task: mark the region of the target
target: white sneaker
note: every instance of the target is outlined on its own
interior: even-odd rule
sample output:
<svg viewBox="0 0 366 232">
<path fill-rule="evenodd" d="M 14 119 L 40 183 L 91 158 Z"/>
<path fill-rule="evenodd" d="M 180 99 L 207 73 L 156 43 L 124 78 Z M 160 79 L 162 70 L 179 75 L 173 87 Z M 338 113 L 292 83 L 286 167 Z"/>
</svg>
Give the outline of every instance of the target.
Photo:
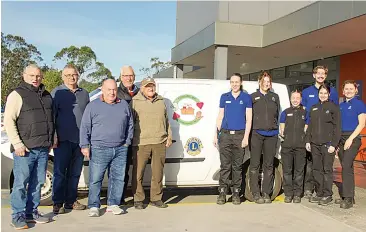
<svg viewBox="0 0 366 232">
<path fill-rule="evenodd" d="M 106 212 L 111 212 L 115 215 L 117 215 L 122 214 L 123 210 L 117 205 L 110 205 L 112 206 L 107 206 L 107 208 Z"/>
<path fill-rule="evenodd" d="M 88 216 L 91 217 L 99 217 L 100 216 L 99 213 L 99 208 L 95 207 L 91 207 L 93 208 L 90 208 Z"/>
</svg>

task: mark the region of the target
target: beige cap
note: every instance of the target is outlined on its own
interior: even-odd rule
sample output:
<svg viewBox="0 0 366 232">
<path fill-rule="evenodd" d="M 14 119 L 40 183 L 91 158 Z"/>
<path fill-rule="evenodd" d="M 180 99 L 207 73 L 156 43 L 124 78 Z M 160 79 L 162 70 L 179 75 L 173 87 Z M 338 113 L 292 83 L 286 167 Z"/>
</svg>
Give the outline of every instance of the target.
<svg viewBox="0 0 366 232">
<path fill-rule="evenodd" d="M 156 85 L 155 80 L 153 78 L 149 77 L 145 78 L 144 78 L 141 83 L 141 86 L 144 87 L 149 84 L 153 84 Z"/>
</svg>

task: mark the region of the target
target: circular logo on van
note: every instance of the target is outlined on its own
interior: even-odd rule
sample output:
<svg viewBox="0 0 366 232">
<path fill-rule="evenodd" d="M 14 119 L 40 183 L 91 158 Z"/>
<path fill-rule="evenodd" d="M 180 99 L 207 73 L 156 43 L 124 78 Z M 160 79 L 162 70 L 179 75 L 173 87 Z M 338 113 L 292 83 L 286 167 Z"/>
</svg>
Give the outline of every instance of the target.
<svg viewBox="0 0 366 232">
<path fill-rule="evenodd" d="M 202 143 L 200 139 L 196 137 L 193 137 L 188 139 L 185 145 L 185 149 L 188 154 L 192 156 L 195 156 L 200 154 L 203 147 Z"/>
<path fill-rule="evenodd" d="M 196 97 L 192 95 L 186 94 L 178 97 L 174 100 L 173 105 L 173 111 L 174 109 L 173 116 L 173 120 L 175 120 L 179 123 L 183 125 L 191 125 L 195 124 L 200 121 L 203 116 L 202 115 L 202 111 L 201 111 L 204 105 L 205 104 Z"/>
</svg>

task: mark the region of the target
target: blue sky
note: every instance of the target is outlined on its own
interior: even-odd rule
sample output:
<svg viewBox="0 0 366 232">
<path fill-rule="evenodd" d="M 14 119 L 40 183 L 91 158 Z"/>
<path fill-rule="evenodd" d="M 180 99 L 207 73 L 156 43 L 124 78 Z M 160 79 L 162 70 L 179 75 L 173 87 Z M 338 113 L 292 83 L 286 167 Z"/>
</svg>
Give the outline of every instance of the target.
<svg viewBox="0 0 366 232">
<path fill-rule="evenodd" d="M 92 48 L 100 61 L 104 63 L 112 72 L 113 76 L 118 76 L 120 67 L 124 65 L 133 65 L 138 79 L 143 78 L 140 68 L 149 66 L 150 57 L 158 57 L 163 61 L 169 61 L 171 49 L 175 44 L 176 2 L 49 2 L 2 2 L 1 23 L 2 32 L 22 36 L 27 42 L 35 45 L 41 53 L 45 63 L 52 64 L 60 69 L 61 64 L 51 62 L 56 52 L 71 45 L 80 46 L 86 45 Z"/>
</svg>

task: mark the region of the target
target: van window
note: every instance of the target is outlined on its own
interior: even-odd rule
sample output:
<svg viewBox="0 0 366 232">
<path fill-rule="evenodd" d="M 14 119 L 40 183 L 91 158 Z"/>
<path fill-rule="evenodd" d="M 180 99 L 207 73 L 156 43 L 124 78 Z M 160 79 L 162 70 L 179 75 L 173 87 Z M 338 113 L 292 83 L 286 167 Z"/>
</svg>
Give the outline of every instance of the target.
<svg viewBox="0 0 366 232">
<path fill-rule="evenodd" d="M 99 88 L 97 89 L 96 89 L 89 93 L 89 98 L 90 98 L 95 95 L 99 93 L 100 91 L 101 93 L 101 89 Z"/>
</svg>

